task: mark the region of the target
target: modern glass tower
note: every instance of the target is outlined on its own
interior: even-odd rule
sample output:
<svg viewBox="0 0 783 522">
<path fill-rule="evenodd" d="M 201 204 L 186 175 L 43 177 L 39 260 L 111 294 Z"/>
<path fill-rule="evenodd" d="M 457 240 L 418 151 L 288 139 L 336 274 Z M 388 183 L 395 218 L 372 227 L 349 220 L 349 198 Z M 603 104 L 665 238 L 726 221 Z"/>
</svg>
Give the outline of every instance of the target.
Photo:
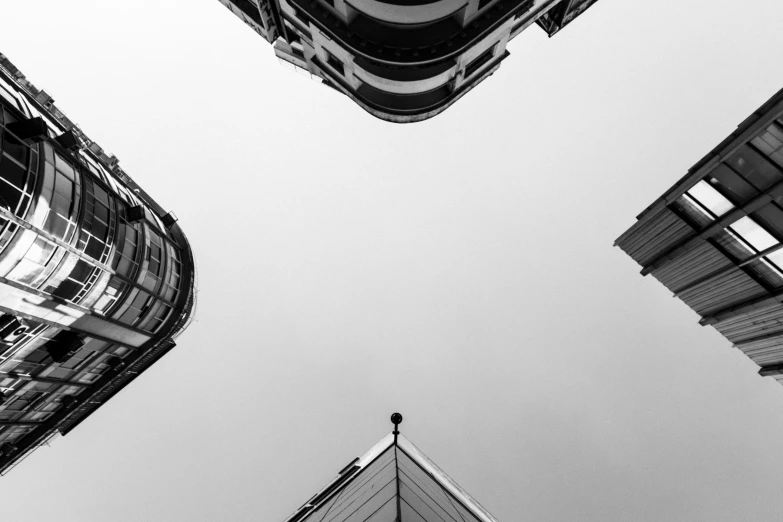
<svg viewBox="0 0 783 522">
<path fill-rule="evenodd" d="M 119 167 L 117 157 L 108 155 L 61 111 L 46 92 L 36 88 L 6 57 L 0 54 L 0 473 L 4 473 L 25 456 L 58 433 L 66 434 L 175 346 L 174 340 L 191 319 L 195 302 L 195 272 L 192 251 L 174 216 L 164 210 Z"/>
<path fill-rule="evenodd" d="M 340 471 L 337 477 L 290 516 L 285 522 L 498 522 L 489 513 L 399 432 L 398 426 L 402 419 L 402 415 L 394 414 L 391 421 L 396 425 L 394 431 L 386 436 L 361 457 L 357 458 Z"/>
<path fill-rule="evenodd" d="M 699 315 L 701 325 L 711 325 L 760 366 L 760 374 L 783 381 L 783 91 L 782 89 L 738 126 L 736 130 L 699 162 L 680 180 L 637 217 L 637 222 L 614 243 L 642 266 L 642 275 L 652 275 Z"/>
<path fill-rule="evenodd" d="M 494 72 L 508 55 L 507 43 L 535 22 L 552 37 L 598 0 L 219 0 L 272 45 L 281 60 L 321 78 L 323 82 L 348 96 L 363 108 L 378 118 L 399 123 L 420 121 L 437 115 Z"/>
</svg>

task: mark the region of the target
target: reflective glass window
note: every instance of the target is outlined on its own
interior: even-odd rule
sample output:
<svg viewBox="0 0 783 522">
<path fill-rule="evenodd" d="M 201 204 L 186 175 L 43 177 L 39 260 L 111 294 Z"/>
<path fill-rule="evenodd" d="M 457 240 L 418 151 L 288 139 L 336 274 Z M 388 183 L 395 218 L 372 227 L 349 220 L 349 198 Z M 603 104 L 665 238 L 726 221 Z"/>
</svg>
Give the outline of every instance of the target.
<svg viewBox="0 0 783 522">
<path fill-rule="evenodd" d="M 57 247 L 55 245 L 39 235 L 31 246 L 25 256 L 9 274 L 9 278 L 24 284 L 31 284 L 45 269 Z"/>
</svg>

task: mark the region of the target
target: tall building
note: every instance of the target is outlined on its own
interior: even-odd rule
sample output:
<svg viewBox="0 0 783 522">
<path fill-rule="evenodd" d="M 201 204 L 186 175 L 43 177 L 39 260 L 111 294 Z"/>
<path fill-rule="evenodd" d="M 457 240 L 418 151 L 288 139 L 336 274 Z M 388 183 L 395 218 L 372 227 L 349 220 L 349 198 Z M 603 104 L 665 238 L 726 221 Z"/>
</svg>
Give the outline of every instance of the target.
<svg viewBox="0 0 783 522">
<path fill-rule="evenodd" d="M 614 243 L 643 267 L 642 274 L 653 276 L 698 314 L 702 325 L 711 325 L 761 367 L 759 374 L 774 377 L 783 384 L 783 241 L 783 89 L 748 118 L 728 137 L 698 163 L 680 180 L 637 217 L 637 222 Z"/>
<path fill-rule="evenodd" d="M 337 477 L 290 516 L 285 522 L 498 522 L 493 517 L 416 447 L 399 432 L 398 426 L 402 419 L 402 415 L 394 414 L 392 420 L 396 428 L 362 456 L 355 459 L 340 471 Z"/>
<path fill-rule="evenodd" d="M 324 83 L 343 93 L 377 118 L 400 123 L 420 121 L 437 115 L 494 72 L 509 54 L 506 48 L 508 42 L 535 22 L 552 36 L 594 4 L 597 0 L 387 0 L 219 0 L 273 46 L 279 58 L 322 79 Z"/>
<path fill-rule="evenodd" d="M 195 273 L 192 251 L 173 214 L 166 212 L 119 167 L 117 158 L 107 154 L 61 111 L 46 92 L 35 88 L 7 58 L 0 54 L 0 473 L 5 473 L 29 453 L 59 433 L 65 435 L 175 346 L 174 340 L 187 325 L 193 313 Z"/>
</svg>

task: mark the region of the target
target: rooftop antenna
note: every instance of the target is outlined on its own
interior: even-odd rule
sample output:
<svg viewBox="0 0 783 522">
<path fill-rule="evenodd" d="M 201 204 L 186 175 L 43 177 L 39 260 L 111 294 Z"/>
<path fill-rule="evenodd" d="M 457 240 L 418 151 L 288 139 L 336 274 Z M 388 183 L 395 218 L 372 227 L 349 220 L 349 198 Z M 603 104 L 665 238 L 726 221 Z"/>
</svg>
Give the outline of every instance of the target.
<svg viewBox="0 0 783 522">
<path fill-rule="evenodd" d="M 401 511 L 401 504 L 399 472 L 399 466 L 397 460 L 397 441 L 399 433 L 399 425 L 403 419 L 402 415 L 396 412 L 391 415 L 391 421 L 394 425 L 393 436 L 394 434 L 394 450 L 396 478 L 396 497 L 397 517 L 395 522 L 402 522 Z"/>
</svg>

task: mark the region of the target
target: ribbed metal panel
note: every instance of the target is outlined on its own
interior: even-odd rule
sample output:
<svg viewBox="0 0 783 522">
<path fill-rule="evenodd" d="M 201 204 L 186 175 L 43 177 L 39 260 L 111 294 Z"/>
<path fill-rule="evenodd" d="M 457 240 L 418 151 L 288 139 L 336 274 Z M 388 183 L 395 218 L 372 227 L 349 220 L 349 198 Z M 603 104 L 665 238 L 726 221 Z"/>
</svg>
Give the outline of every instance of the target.
<svg viewBox="0 0 783 522">
<path fill-rule="evenodd" d="M 644 267 L 662 253 L 693 233 L 693 229 L 665 206 L 658 212 L 650 216 L 646 216 L 635 224 L 618 240 L 617 245 L 638 263 Z"/>
<path fill-rule="evenodd" d="M 783 332 L 780 336 L 761 340 L 740 346 L 739 348 L 750 358 L 759 365 L 762 366 L 783 363 Z"/>
<path fill-rule="evenodd" d="M 714 325 L 715 329 L 723 335 L 733 343 L 737 343 L 777 332 L 783 332 L 783 305 L 777 304 L 778 305 L 759 310 L 753 311 Z"/>
<path fill-rule="evenodd" d="M 704 240 L 703 244 L 689 251 L 650 273 L 671 291 L 676 292 L 687 287 L 702 278 L 709 275 L 732 266 L 732 262 L 712 245 Z"/>
<path fill-rule="evenodd" d="M 683 292 L 679 296 L 683 301 L 701 316 L 705 316 L 749 299 L 762 296 L 768 292 L 738 267 L 732 270 L 721 274 L 716 277 L 708 279 L 693 287 Z"/>
</svg>

